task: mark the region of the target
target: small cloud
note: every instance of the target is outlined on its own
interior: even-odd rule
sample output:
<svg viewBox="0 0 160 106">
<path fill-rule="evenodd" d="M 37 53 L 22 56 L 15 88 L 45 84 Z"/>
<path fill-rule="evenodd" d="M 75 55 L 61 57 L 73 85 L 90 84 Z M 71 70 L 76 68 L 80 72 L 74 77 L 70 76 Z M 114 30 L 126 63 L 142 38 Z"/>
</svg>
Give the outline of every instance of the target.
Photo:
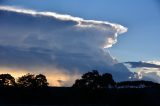
<svg viewBox="0 0 160 106">
<path fill-rule="evenodd" d="M 149 80 L 160 83 L 160 61 L 142 61 L 138 62 L 126 62 L 123 64 L 129 64 L 130 66 L 130 68 L 134 68 L 136 69 L 135 73 L 135 77 L 139 79 Z"/>
<path fill-rule="evenodd" d="M 131 68 L 160 68 L 160 65 L 154 62 L 145 62 L 142 61 L 138 62 L 125 62 L 125 64 L 127 64 L 131 65 Z"/>
</svg>

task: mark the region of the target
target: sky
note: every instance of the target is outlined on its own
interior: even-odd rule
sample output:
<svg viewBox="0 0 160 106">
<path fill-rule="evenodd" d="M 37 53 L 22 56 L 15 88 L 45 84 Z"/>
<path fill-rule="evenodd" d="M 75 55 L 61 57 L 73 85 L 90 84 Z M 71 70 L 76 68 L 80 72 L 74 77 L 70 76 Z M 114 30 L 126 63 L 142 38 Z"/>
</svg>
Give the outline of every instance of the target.
<svg viewBox="0 0 160 106">
<path fill-rule="evenodd" d="M 71 19 L 68 23 L 60 24 L 56 27 L 61 28 L 68 31 L 62 35 L 71 34 L 72 36 L 68 37 L 58 38 L 57 37 L 52 41 L 56 43 L 51 45 L 57 48 L 57 45 L 63 49 L 58 50 L 54 48 L 54 53 L 61 54 L 61 58 L 57 59 L 59 66 L 56 62 L 56 70 L 62 69 L 61 73 L 69 75 L 65 79 L 70 80 L 70 72 L 66 71 L 67 70 L 75 70 L 71 72 L 75 72 L 75 79 L 84 70 L 88 70 L 94 68 L 102 70 L 113 70 L 113 74 L 116 73 L 115 76 L 122 80 L 121 75 L 117 76 L 118 72 L 114 70 L 126 70 L 125 75 L 129 77 L 128 74 L 129 69 L 124 69 L 124 65 L 116 67 L 117 68 L 110 67 L 110 64 L 116 64 L 124 62 L 131 62 L 128 64 L 133 65 L 132 61 L 141 64 L 140 60 L 141 61 L 148 64 L 140 67 L 136 67 L 137 76 L 142 75 L 145 77 L 149 77 L 151 80 L 160 82 L 159 75 L 159 67 L 151 67 L 146 65 L 151 64 L 159 65 L 160 57 L 160 47 L 157 45 L 160 45 L 159 38 L 160 40 L 160 2 L 157 0 L 107 0 L 66 0 L 62 0 L 61 2 L 57 0 L 34 0 L 30 1 L 26 0 L 1 0 L 0 3 L 1 6 L 7 6 L 14 7 L 20 9 L 27 9 L 34 10 L 39 12 L 43 12 L 47 11 L 65 15 L 66 14 L 70 15 L 74 17 L 79 17 L 85 20 L 90 20 L 101 21 L 101 23 L 89 22 L 83 23 L 89 25 L 94 26 L 93 29 L 84 29 L 78 32 L 73 32 L 61 26 L 67 26 L 65 27 L 71 26 L 76 24 L 75 20 Z M 44 37 L 39 38 L 37 36 L 34 31 L 42 28 L 40 25 L 46 23 L 42 23 L 39 25 L 39 20 L 37 25 L 33 24 L 35 21 L 28 24 L 27 20 L 22 16 L 14 15 L 12 10 L 10 17 L 15 16 L 15 19 L 20 17 L 26 21 L 25 23 L 16 24 L 11 22 L 16 20 L 12 20 L 8 19 L 11 23 L 7 22 L 7 17 L 1 21 L 4 22 L 2 27 L 6 25 L 7 28 L 13 28 L 11 26 L 18 26 L 13 30 L 18 30 L 19 26 L 22 24 L 27 27 L 23 27 L 28 31 L 32 31 L 32 28 L 29 28 L 31 24 L 38 29 L 34 29 L 33 33 L 28 35 L 27 39 L 25 41 L 25 45 L 18 47 L 23 44 L 14 41 L 10 41 L 11 36 L 7 33 L 9 37 L 2 37 L 3 40 L 0 42 L 4 47 L 5 42 L 8 47 L 9 44 L 9 50 L 13 51 L 17 50 L 15 54 L 25 54 L 26 52 L 18 50 L 23 49 L 27 46 L 28 47 L 38 47 L 48 49 L 48 43 L 42 41 Z M 90 49 L 94 56 L 90 57 L 87 52 L 83 53 L 79 56 L 81 59 L 82 54 L 85 55 L 88 60 L 84 62 L 84 60 L 80 61 L 76 54 L 75 58 L 71 60 L 62 58 L 64 55 L 74 57 L 71 53 L 64 53 L 68 50 L 78 53 L 82 50 L 86 50 L 85 47 Z M 58 43 L 65 41 L 73 40 L 77 41 L 71 33 L 88 35 L 95 34 L 95 39 L 91 39 L 90 37 L 79 37 L 83 40 L 78 44 L 77 43 L 77 48 L 81 48 L 83 49 L 78 49 L 72 48 L 68 49 L 68 47 L 75 46 L 73 41 L 70 45 L 66 46 L 67 43 Z M 5 68 L 12 67 L 20 67 L 24 70 L 33 70 L 27 67 L 34 67 L 29 64 L 23 63 L 18 65 L 13 62 L 8 62 L 13 58 L 8 58 L 5 63 L 1 62 Z M 28 53 L 33 56 L 19 56 L 15 59 L 19 58 L 21 59 L 32 58 L 37 65 L 36 69 L 40 65 L 42 65 L 37 58 L 38 58 L 37 54 L 33 51 Z M 53 63 L 49 56 L 46 54 L 38 54 L 39 56 L 44 58 L 45 62 L 43 63 L 45 67 L 48 67 L 44 70 L 52 70 L 53 67 L 50 67 L 50 63 Z M 110 45 L 109 41 L 105 44 L 98 43 L 106 41 L 102 41 L 103 37 L 97 37 L 97 34 L 104 36 L 103 34 L 106 34 L 105 39 L 113 38 Z M 76 69 L 70 69 L 69 66 L 65 66 L 66 60 L 70 61 L 75 62 Z M 42 34 L 43 33 L 50 33 L 52 26 L 46 22 L 47 29 L 43 32 L 38 32 Z M 124 26 L 123 28 L 113 28 L 112 23 L 115 23 Z M 107 54 L 104 55 L 102 51 L 96 52 L 101 49 L 102 49 L 102 44 Z M 89 66 L 84 66 L 88 62 L 93 63 L 89 65 L 94 67 L 86 68 Z M 107 32 L 97 29 L 99 28 L 108 28 Z M 44 19 L 38 19 L 41 20 L 47 20 L 48 16 L 44 16 Z M 97 65 L 97 61 L 103 61 L 101 64 Z M 117 32 L 118 29 L 123 30 L 125 29 L 125 31 Z M 115 37 L 115 33 L 117 33 L 121 36 Z M 0 35 L 5 34 L 0 28 L 1 32 Z M 8 55 L 12 57 L 13 53 L 9 53 Z M 109 23 L 102 25 L 104 21 Z M 22 35 L 26 30 L 22 29 Z M 19 38 L 19 36 L 15 36 L 12 38 Z M 0 19 L 2 19 L 3 14 L 1 14 Z M 61 35 L 62 34 L 58 32 L 53 32 L 56 33 Z M 81 44 L 85 43 L 84 48 Z M 34 19 L 35 20 L 32 16 L 27 16 Z M 47 41 L 52 42 L 48 38 Z M 14 47 L 10 47 L 10 45 L 14 45 Z M 37 42 L 36 45 L 32 42 Z M 1 48 L 2 52 L 3 50 L 2 46 Z M 49 48 L 53 50 L 53 47 Z M 109 62 L 106 62 L 107 58 Z M 62 65 L 62 59 L 64 63 Z M 80 62 L 77 65 L 76 62 Z M 95 27 L 96 31 L 93 30 Z M 96 58 L 98 55 L 99 59 Z M 106 60 L 103 58 L 106 57 Z M 64 77 L 61 79 L 64 80 Z M 37 41 L 37 37 L 39 40 Z M 10 65 L 7 64 L 14 64 Z"/>
</svg>

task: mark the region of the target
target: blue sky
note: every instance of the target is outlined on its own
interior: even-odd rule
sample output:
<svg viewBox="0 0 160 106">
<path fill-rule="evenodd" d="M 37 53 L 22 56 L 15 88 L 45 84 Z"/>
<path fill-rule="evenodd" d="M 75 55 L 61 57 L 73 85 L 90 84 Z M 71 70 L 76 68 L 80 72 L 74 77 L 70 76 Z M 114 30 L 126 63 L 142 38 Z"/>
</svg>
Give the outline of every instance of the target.
<svg viewBox="0 0 160 106">
<path fill-rule="evenodd" d="M 160 3 L 156 0 L 68 0 L 64 0 L 60 2 L 59 0 L 34 0 L 30 1 L 26 0 L 14 0 L 9 2 L 5 1 L 7 2 L 2 2 L 6 5 L 10 5 L 23 7 L 31 9 L 35 9 L 41 11 L 52 11 L 64 14 L 69 14 L 73 16 L 77 16 L 86 19 L 102 20 L 120 24 L 125 26 L 128 27 L 128 32 L 124 34 L 118 38 L 118 43 L 113 46 L 113 47 L 109 49 L 112 55 L 122 62 L 127 61 L 138 61 L 145 60 L 143 61 L 154 60 L 159 60 L 160 58 L 159 53 L 160 55 L 160 46 L 159 48 L 160 42 L 159 43 L 160 35 Z"/>
</svg>

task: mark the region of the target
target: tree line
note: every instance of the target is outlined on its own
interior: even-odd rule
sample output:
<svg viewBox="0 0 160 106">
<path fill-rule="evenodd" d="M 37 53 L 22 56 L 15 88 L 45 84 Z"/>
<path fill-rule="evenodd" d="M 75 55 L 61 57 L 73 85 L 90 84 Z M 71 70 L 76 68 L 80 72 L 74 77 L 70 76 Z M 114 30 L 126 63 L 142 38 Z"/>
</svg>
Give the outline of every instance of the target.
<svg viewBox="0 0 160 106">
<path fill-rule="evenodd" d="M 159 84 L 151 82 L 152 81 L 131 81 L 115 82 L 111 74 L 108 73 L 100 74 L 99 73 L 97 70 L 94 70 L 83 74 L 79 80 L 78 78 L 72 86 L 72 88 L 85 89 L 95 89 L 112 88 L 132 88 L 132 87 L 136 88 L 155 87 L 159 86 Z M 45 75 L 41 74 L 36 75 L 28 73 L 29 74 L 24 75 L 20 77 L 19 77 L 16 81 L 14 77 L 9 74 L 0 74 L 0 87 L 12 87 L 29 88 L 39 88 L 48 87 L 49 84 Z"/>
<path fill-rule="evenodd" d="M 20 77 L 19 77 L 16 81 L 14 77 L 9 74 L 0 74 L 0 87 L 23 87 L 21 88 L 25 87 L 29 87 L 31 88 L 38 87 L 46 87 L 50 84 L 47 82 L 47 79 L 45 75 L 41 74 L 36 75 L 28 73 L 29 74 L 24 75 Z"/>
<path fill-rule="evenodd" d="M 24 105 L 29 105 L 29 104 L 38 106 L 39 105 L 62 105 L 66 106 L 74 105 L 74 104 L 78 106 L 86 104 L 98 104 L 97 106 L 131 106 L 160 106 L 159 98 L 160 98 L 160 90 L 159 84 L 148 81 L 131 81 L 115 82 L 111 74 L 107 73 L 100 74 L 97 70 L 93 70 L 82 75 L 81 78 L 76 80 L 72 87 L 49 87 L 49 84 L 45 75 L 41 74 L 34 75 L 29 73 L 20 77 L 16 79 L 9 74 L 0 74 L 0 105 L 4 104 L 6 106 L 10 105 L 8 104 L 14 105 L 18 104 L 19 105 L 26 104 Z M 129 89 L 133 87 L 135 88 L 133 89 Z M 134 89 L 137 88 L 137 87 L 141 89 Z M 145 88 L 140 88 L 144 87 L 145 84 Z M 32 88 L 36 88 L 37 89 L 32 89 Z M 123 88 L 127 88 L 128 89 L 123 89 Z M 118 87 L 122 87 L 122 89 L 120 88 Z M 138 86 L 143 85 L 139 87 Z M 112 89 L 107 89 L 110 88 Z"/>
<path fill-rule="evenodd" d="M 160 85 L 157 83 L 155 83 L 151 81 L 137 80 L 133 81 L 129 81 L 115 82 L 111 74 L 108 73 L 100 74 L 99 73 L 97 70 L 92 70 L 94 71 L 88 72 L 82 75 L 81 79 L 77 79 L 73 85 L 72 87 L 77 88 L 92 89 L 96 89 L 111 88 L 147 88 L 160 87 Z"/>
</svg>

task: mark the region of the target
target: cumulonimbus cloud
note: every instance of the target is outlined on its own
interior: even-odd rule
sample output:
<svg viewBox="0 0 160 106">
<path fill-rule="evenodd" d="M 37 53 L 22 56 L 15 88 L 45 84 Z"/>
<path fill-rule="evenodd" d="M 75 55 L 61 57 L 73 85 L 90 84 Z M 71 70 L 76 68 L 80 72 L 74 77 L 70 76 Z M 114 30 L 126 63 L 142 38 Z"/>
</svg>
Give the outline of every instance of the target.
<svg viewBox="0 0 160 106">
<path fill-rule="evenodd" d="M 59 69 L 66 70 L 64 71 L 71 74 L 74 72 L 83 73 L 90 70 L 95 69 L 99 70 L 102 72 L 107 72 L 112 73 L 116 80 L 127 80 L 131 72 L 122 64 L 118 64 L 117 60 L 112 58 L 108 52 L 107 49 L 117 42 L 118 35 L 126 32 L 127 28 L 122 26 L 118 24 L 110 23 L 105 21 L 85 20 L 83 18 L 75 17 L 69 15 L 65 15 L 52 12 L 39 12 L 32 10 L 18 8 L 7 6 L 0 6 L 0 59 L 0 66 L 2 67 L 21 68 L 27 70 L 32 70 L 36 68 L 44 69 L 45 68 L 49 69 L 48 73 L 52 71 Z"/>
</svg>

